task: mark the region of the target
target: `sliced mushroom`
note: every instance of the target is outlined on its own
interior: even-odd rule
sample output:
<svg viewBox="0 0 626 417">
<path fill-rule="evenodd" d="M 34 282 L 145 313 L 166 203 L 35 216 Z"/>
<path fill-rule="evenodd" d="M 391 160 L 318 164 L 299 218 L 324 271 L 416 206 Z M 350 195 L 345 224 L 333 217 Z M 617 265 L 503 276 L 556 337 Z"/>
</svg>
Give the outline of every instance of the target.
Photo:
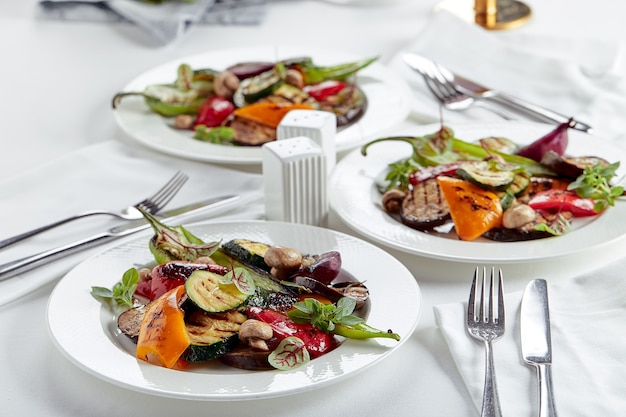
<svg viewBox="0 0 626 417">
<path fill-rule="evenodd" d="M 239 79 L 236 75 L 229 71 L 223 71 L 217 75 L 214 79 L 214 90 L 216 95 L 226 98 L 231 99 L 234 93 L 239 86 Z"/>
<path fill-rule="evenodd" d="M 241 324 L 239 331 L 239 340 L 246 343 L 251 347 L 260 350 L 265 351 L 269 351 L 266 341 L 272 338 L 273 334 L 273 331 L 270 325 L 259 320 L 254 319 L 250 319 Z"/>
<path fill-rule="evenodd" d="M 382 203 L 384 210 L 390 213 L 400 213 L 402 210 L 402 203 L 405 197 L 406 197 L 406 193 L 398 189 L 391 189 L 384 193 L 382 197 Z"/>
</svg>

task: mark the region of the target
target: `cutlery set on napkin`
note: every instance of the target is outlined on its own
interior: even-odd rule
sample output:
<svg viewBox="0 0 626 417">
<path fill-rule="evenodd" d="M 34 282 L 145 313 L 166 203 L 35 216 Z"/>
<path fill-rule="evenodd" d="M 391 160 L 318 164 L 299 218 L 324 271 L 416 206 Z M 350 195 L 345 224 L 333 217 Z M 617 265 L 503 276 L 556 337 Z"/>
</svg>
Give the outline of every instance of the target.
<svg viewBox="0 0 626 417">
<path fill-rule="evenodd" d="M 112 141 L 91 146 L 39 167 L 9 181 L 0 182 L 0 195 L 10 195 L 12 199 L 2 201 L 3 212 L 10 213 L 20 209 L 22 213 L 20 224 L 5 222 L 0 241 L 66 217 L 98 207 L 115 210 L 139 199 L 149 190 L 155 190 L 178 169 L 185 172 L 189 178 L 164 210 L 158 214 L 164 223 L 173 225 L 186 224 L 219 216 L 223 219 L 263 219 L 262 177 L 258 175 L 182 159 L 172 158 L 144 149 Z M 86 257 L 93 255 L 114 241 L 148 229 L 149 225 L 142 219 L 125 221 L 107 216 L 89 216 L 28 238 L 28 245 L 12 244 L 0 250 L 0 305 L 7 303 L 61 277 L 70 268 Z M 34 268 L 44 264 L 46 268 Z M 75 181 L 78 175 L 82 181 Z"/>
<path fill-rule="evenodd" d="M 556 409 L 560 414 L 570 416 L 615 415 L 615 410 L 626 408 L 624 376 L 626 372 L 626 335 L 623 330 L 626 319 L 626 282 L 623 278 L 623 271 L 618 262 L 585 275 L 566 280 L 548 282 L 543 279 L 534 279 L 527 284 L 524 290 L 505 294 L 506 306 L 506 331 L 494 345 L 493 353 L 502 415 L 537 415 L 537 409 L 541 417 L 556 416 Z M 477 407 L 482 408 L 485 374 L 483 351 L 468 334 L 467 324 L 468 303 L 456 303 L 434 306 L 436 323 L 442 332 L 457 367 Z M 548 304 L 548 286 L 551 299 Z M 552 371 L 555 376 L 552 388 Z"/>
<path fill-rule="evenodd" d="M 502 116 L 483 110 L 481 104 L 504 109 L 511 118 L 556 123 L 574 117 L 578 121 L 593 126 L 594 135 L 611 139 L 624 138 L 621 115 L 626 114 L 626 97 L 625 56 L 620 45 L 590 41 L 574 41 L 553 36 L 526 35 L 515 31 L 498 32 L 488 31 L 476 25 L 471 25 L 446 10 L 433 13 L 429 22 L 414 40 L 393 56 L 389 65 L 405 79 L 413 91 L 412 117 L 425 123 L 439 123 L 442 116 L 444 122 L 482 120 L 503 120 Z M 457 89 L 475 102 L 465 111 L 450 111 L 441 105 L 415 68 L 421 68 L 425 60 L 433 63 L 454 82 Z M 589 127 L 578 123 L 577 128 L 588 132 Z"/>
</svg>

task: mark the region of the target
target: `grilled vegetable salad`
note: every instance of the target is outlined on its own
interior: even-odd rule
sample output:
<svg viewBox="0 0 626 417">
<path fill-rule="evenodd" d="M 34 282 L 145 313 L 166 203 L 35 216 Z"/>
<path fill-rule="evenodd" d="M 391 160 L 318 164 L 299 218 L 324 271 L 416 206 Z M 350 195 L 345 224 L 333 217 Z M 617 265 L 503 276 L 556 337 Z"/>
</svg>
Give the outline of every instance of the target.
<svg viewBox="0 0 626 417">
<path fill-rule="evenodd" d="M 455 137 L 454 132 L 444 125 L 436 132 L 422 137 L 391 137 L 374 140 L 362 147 L 362 153 L 365 157 L 370 147 L 377 143 L 392 140 L 409 142 L 413 150 L 412 156 L 390 165 L 386 178 L 386 187 L 381 190 L 383 208 L 405 225 L 426 232 L 448 232 L 451 228 L 460 240 L 471 241 L 481 237 L 497 241 L 522 241 L 560 235 L 570 230 L 572 218 L 596 216 L 615 203 L 616 199 L 624 195 L 624 188 L 612 184 L 620 161 L 612 163 L 596 156 L 573 157 L 566 154 L 570 122 L 562 124 L 527 146 L 521 147 L 508 139 L 495 137 L 484 138 L 475 143 L 469 143 Z"/>
<path fill-rule="evenodd" d="M 341 268 L 341 254 L 335 251 L 317 255 L 305 255 L 293 249 L 240 238 L 225 242 L 203 242 L 182 226 L 172 227 L 164 225 L 148 213 L 144 213 L 156 232 L 148 245 L 156 260 L 156 266 L 138 270 L 131 267 L 113 288 L 92 287 L 92 296 L 119 310 L 117 325 L 121 332 L 137 344 L 136 358 L 164 367 L 182 369 L 189 364 L 218 360 L 230 366 L 249 370 L 290 369 L 297 367 L 336 348 L 340 343 L 340 337 L 357 339 L 388 338 L 399 340 L 399 336 L 390 330 L 380 330 L 367 325 L 365 321 L 369 307 L 369 294 L 366 286 Z"/>
<path fill-rule="evenodd" d="M 207 68 L 195 69 L 186 64 L 179 65 L 176 79 L 173 83 L 147 86 L 142 92 L 122 92 L 115 95 L 113 102 L 114 110 L 125 96 L 142 96 L 148 108 L 164 117 L 171 118 L 174 128 L 195 131 L 194 139 L 213 143 L 250 146 L 258 146 L 276 139 L 276 130 L 281 120 L 289 111 L 300 109 L 328 111 L 336 115 L 338 129 L 354 123 L 364 114 L 367 104 L 366 97 L 356 84 L 356 73 L 378 59 L 372 58 L 330 66 L 318 66 L 308 56 L 275 62 L 245 62 L 233 65 L 222 71 Z"/>
</svg>

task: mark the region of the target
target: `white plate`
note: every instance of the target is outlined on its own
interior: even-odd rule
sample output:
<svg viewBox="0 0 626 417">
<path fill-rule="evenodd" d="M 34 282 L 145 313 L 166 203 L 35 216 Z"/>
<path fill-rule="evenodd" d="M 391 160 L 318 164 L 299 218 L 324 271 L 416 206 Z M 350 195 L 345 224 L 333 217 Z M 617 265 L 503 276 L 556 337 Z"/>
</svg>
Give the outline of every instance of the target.
<svg viewBox="0 0 626 417">
<path fill-rule="evenodd" d="M 115 117 L 122 129 L 134 139 L 146 146 L 165 153 L 190 159 L 211 162 L 246 164 L 257 164 L 262 161 L 261 147 L 239 147 L 211 144 L 192 139 L 192 132 L 176 130 L 168 125 L 168 119 L 150 111 L 141 97 L 130 96 L 121 101 L 119 106 L 114 112 Z M 338 132 L 336 138 L 336 151 L 346 151 L 354 148 L 385 129 L 405 119 L 409 111 L 408 87 L 404 81 L 389 69 L 376 62 L 358 72 L 358 83 L 368 99 L 368 106 L 365 113 L 358 122 Z M 124 87 L 121 91 L 142 91 L 147 85 L 172 82 L 175 78 L 178 66 L 182 63 L 188 63 L 193 68 L 210 68 L 221 70 L 231 65 L 244 61 L 272 61 L 309 55 L 318 65 L 331 65 L 364 58 L 339 51 L 311 47 L 267 45 L 267 46 L 221 50 L 214 51 L 187 57 L 161 65 L 140 75 Z"/>
<path fill-rule="evenodd" d="M 89 294 L 91 286 L 110 287 L 121 278 L 124 271 L 133 266 L 149 264 L 152 260 L 148 247 L 149 235 L 106 251 L 77 266 L 61 280 L 51 295 L 48 307 L 48 324 L 54 342 L 71 361 L 91 374 L 117 385 L 149 394 L 185 399 L 204 400 L 241 400 L 280 396 L 314 389 L 350 377 L 385 358 L 410 337 L 417 324 L 421 303 L 421 292 L 412 274 L 396 259 L 374 246 L 351 236 L 316 227 L 286 223 L 257 221 L 239 222 L 201 223 L 187 227 L 204 240 L 244 238 L 289 246 L 312 254 L 336 249 L 341 253 L 344 269 L 358 278 L 366 281 L 371 294 L 371 309 L 367 322 L 382 329 L 391 328 L 401 336 L 400 343 L 390 339 L 349 340 L 334 350 L 297 369 L 289 371 L 244 371 L 214 362 L 184 371 L 163 368 L 135 359 L 134 345 L 117 331 L 113 315 Z"/>
<path fill-rule="evenodd" d="M 355 231 L 379 243 L 405 252 L 443 260 L 482 263 L 507 263 L 546 260 L 574 254 L 612 244 L 626 236 L 626 201 L 620 201 L 601 215 L 592 219 L 575 219 L 572 231 L 562 236 L 523 242 L 512 242 L 500 243 L 489 241 L 479 241 L 467 242 L 429 234 L 412 229 L 395 220 L 381 209 L 380 194 L 375 187 L 374 182 L 390 163 L 407 158 L 411 153 L 411 148 L 407 143 L 391 141 L 373 145 L 368 148 L 367 156 L 362 156 L 359 150 L 355 150 L 340 161 L 334 170 L 330 185 L 330 197 L 331 205 L 341 219 Z M 550 131 L 553 126 L 536 123 L 512 122 L 496 123 L 450 123 L 456 136 L 462 140 L 473 141 L 483 137 L 496 136 L 506 137 L 520 144 L 530 143 Z M 624 176 L 626 166 L 626 150 L 605 140 L 569 129 L 569 140 L 568 153 L 577 156 L 593 155 L 603 157 L 612 162 L 622 160 L 622 165 L 618 173 L 618 178 Z M 413 137 L 435 132 L 440 125 L 428 125 L 407 133 Z"/>
</svg>

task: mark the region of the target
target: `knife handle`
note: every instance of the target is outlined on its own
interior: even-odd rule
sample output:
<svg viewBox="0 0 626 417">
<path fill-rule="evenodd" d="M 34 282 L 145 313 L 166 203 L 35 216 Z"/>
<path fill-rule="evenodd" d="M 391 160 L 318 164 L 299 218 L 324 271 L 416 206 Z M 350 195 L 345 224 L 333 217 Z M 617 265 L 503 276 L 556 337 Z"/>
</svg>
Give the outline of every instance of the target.
<svg viewBox="0 0 626 417">
<path fill-rule="evenodd" d="M 551 364 L 541 364 L 536 366 L 537 370 L 539 390 L 539 417 L 557 417 L 554 400 L 552 382 Z"/>
<path fill-rule="evenodd" d="M 10 278 L 20 273 L 33 269 L 38 266 L 44 261 L 52 261 L 72 254 L 82 250 L 90 248 L 115 238 L 109 234 L 103 233 L 97 235 L 55 248 L 0 265 L 0 281 Z"/>
<path fill-rule="evenodd" d="M 566 123 L 571 119 L 568 117 L 550 110 L 525 101 L 519 98 L 499 91 L 498 93 L 484 97 L 500 103 L 522 113 L 540 120 L 546 122 Z M 592 127 L 582 122 L 574 120 L 571 127 L 586 133 L 592 133 Z"/>
</svg>

